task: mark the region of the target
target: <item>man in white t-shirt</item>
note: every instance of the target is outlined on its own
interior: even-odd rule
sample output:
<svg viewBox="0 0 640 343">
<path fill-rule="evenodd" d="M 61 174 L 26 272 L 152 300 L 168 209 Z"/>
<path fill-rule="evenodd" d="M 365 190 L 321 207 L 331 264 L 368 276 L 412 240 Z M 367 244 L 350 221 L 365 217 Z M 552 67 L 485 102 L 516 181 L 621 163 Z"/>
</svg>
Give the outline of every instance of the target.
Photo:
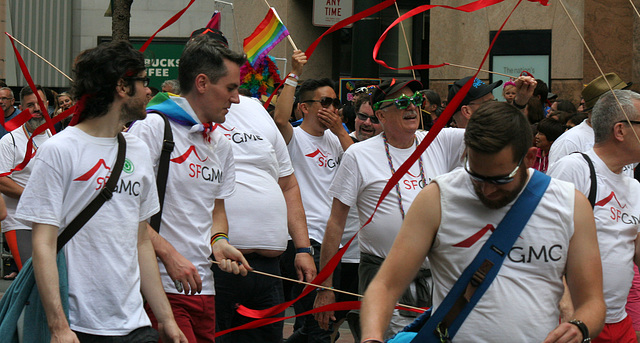
<svg viewBox="0 0 640 343">
<path fill-rule="evenodd" d="M 548 175 L 574 183 L 577 190 L 587 196 L 593 196 L 590 192 L 592 181 L 597 185 L 593 209 L 602 261 L 603 287 L 607 312 L 603 331 L 594 342 L 636 342 L 636 336 L 631 321 L 625 310 L 625 305 L 634 274 L 633 263 L 640 264 L 640 256 L 637 252 L 640 247 L 640 221 L 637 216 L 640 211 L 640 184 L 622 170 L 626 165 L 640 161 L 640 142 L 637 137 L 640 121 L 640 95 L 629 90 L 614 90 L 623 109 L 622 111 L 612 92 L 605 93 L 598 101 L 592 111 L 591 118 L 595 143 L 592 149 L 585 152 L 592 162 L 595 170 L 596 179 L 591 181 L 589 165 L 581 154 L 572 154 L 564 157 L 549 168 Z"/>
<path fill-rule="evenodd" d="M 415 80 L 402 82 L 393 79 L 385 82 L 375 89 L 371 97 L 376 116 L 383 128 L 383 132 L 379 135 L 354 145 L 345 153 L 340 167 L 329 189 L 329 195 L 334 199 L 324 238 L 321 256 L 321 269 L 325 266 L 338 250 L 345 227 L 345 222 L 350 209 L 357 205 L 360 225 L 364 225 L 371 214 L 383 189 L 393 173 L 406 161 L 428 133 L 418 130 L 420 119 L 419 107 L 423 100 L 420 82 Z M 406 213 L 418 192 L 436 176 L 452 170 L 460 165 L 463 148 L 463 129 L 444 129 L 432 144 L 402 178 L 381 204 L 371 223 L 359 233 L 360 248 L 359 291 L 363 292 L 388 252 Z M 414 282 L 418 296 L 408 300 L 412 306 L 429 306 L 431 294 L 428 262 L 425 261 L 420 275 Z M 391 331 L 396 333 L 416 317 L 404 312 L 395 314 Z M 316 308 L 335 302 L 335 294 L 329 290 L 319 290 L 315 304 Z M 322 327 L 327 328 L 334 312 L 324 312 L 315 315 Z M 331 276 L 322 284 L 328 287 L 333 285 Z"/>
<path fill-rule="evenodd" d="M 591 112 L 598 99 L 604 94 L 610 90 L 607 80 L 613 89 L 627 89 L 633 83 L 625 83 L 616 73 L 605 74 L 606 79 L 600 76 L 590 82 L 582 91 L 582 96 L 585 100 L 585 108 L 584 112 L 589 116 L 580 124 L 562 134 L 552 145 L 549 154 L 549 166 L 551 166 L 563 157 L 575 152 L 584 152 L 592 148 L 594 144 L 594 131 L 591 124 Z M 625 167 L 629 176 L 633 176 L 633 167 Z"/>
<path fill-rule="evenodd" d="M 128 132 L 141 138 L 149 147 L 151 160 L 157 173 L 163 144 L 165 124 L 161 115 L 165 115 L 171 129 L 175 146 L 171 152 L 159 233 L 149 226 L 149 233 L 159 260 L 161 278 L 178 324 L 190 342 L 214 342 L 215 328 L 215 286 L 209 256 L 213 254 L 221 269 L 228 272 L 245 275 L 250 267 L 242 253 L 229 244 L 228 227 L 224 201 L 235 191 L 235 171 L 231 144 L 215 124 L 224 122 L 230 106 L 239 101 L 240 67 L 245 61 L 245 55 L 233 51 L 219 42 L 205 35 L 195 35 L 186 45 L 181 57 L 178 77 L 181 90 L 180 96 L 160 92 L 147 104 L 148 118 L 133 124 Z M 155 327 L 155 321 L 151 309 L 147 307 L 147 311 Z"/>
<path fill-rule="evenodd" d="M 160 282 L 155 253 L 147 233 L 146 220 L 159 209 L 149 152 L 145 144 L 134 136 L 126 135 L 126 157 L 122 172 L 112 196 L 73 237 L 64 247 L 66 258 L 69 289 L 69 318 L 67 322 L 60 297 L 58 269 L 56 263 L 56 243 L 58 235 L 101 192 L 115 162 L 119 144 L 116 138 L 124 123 L 145 117 L 144 108 L 149 91 L 143 54 L 133 49 L 127 41 L 115 41 L 84 51 L 75 59 L 73 93 L 81 103 L 81 111 L 75 119 L 78 123 L 50 139 L 41 146 L 33 167 L 34 176 L 27 182 L 16 212 L 16 218 L 33 226 L 33 265 L 38 289 L 46 315 L 53 342 L 104 341 L 135 342 L 158 342 L 158 334 L 150 326 L 150 322 L 143 308 L 143 296 L 161 323 L 160 334 L 163 342 L 187 342 L 176 323 Z"/>
<path fill-rule="evenodd" d="M 420 192 L 411 206 L 389 253 L 376 276 L 367 288 L 361 309 L 362 335 L 365 343 L 381 343 L 394 306 L 428 256 L 434 281 L 432 308 L 436 311 L 451 288 L 480 250 L 523 190 L 534 170 L 529 168 L 534 162 L 537 148 L 531 147 L 532 131 L 527 119 L 514 107 L 505 103 L 492 102 L 481 106 L 470 119 L 465 132 L 466 153 L 464 167 L 438 177 Z M 497 275 L 461 325 L 452 341 L 469 342 L 582 342 L 596 336 L 602 327 L 605 309 L 602 295 L 601 272 L 595 227 L 587 199 L 566 182 L 552 179 L 541 200 L 509 252 L 497 252 L 505 257 Z M 575 322 L 558 324 L 559 311 L 557 305 L 563 292 L 562 277 L 565 273 L 576 303 Z M 447 327 L 440 327 L 440 332 L 447 333 Z"/>
<path fill-rule="evenodd" d="M 278 99 L 274 114 L 274 120 L 286 143 L 297 178 L 305 212 L 311 246 L 295 249 L 295 254 L 313 254 L 317 266 L 322 238 L 327 218 L 330 212 L 330 199 L 326 192 L 338 168 L 343 152 L 354 142 L 343 127 L 341 118 L 338 112 L 340 101 L 335 92 L 333 82 L 328 79 L 309 79 L 302 84 L 298 92 L 299 107 L 304 117 L 302 124 L 294 128 L 289 122 L 294 100 L 294 95 L 299 75 L 289 73 Z M 300 320 L 305 322 L 295 326 L 297 330 L 288 341 L 295 342 L 299 339 L 305 342 L 307 338 L 320 342 L 329 342 L 329 333 L 319 328 L 313 316 L 309 315 Z M 297 314 L 312 309 L 314 297 L 313 292 L 293 305 Z M 295 51 L 292 59 L 293 69 L 302 73 L 302 67 L 306 62 L 306 57 L 302 51 Z M 291 254 L 285 254 L 284 261 L 293 261 Z M 303 287 L 296 285 L 293 292 L 299 294 Z"/>
<path fill-rule="evenodd" d="M 285 142 L 268 113 L 257 99 L 239 96 L 240 102 L 231 106 L 225 122 L 216 129 L 228 138 L 233 148 L 236 173 L 236 191 L 224 202 L 229 223 L 229 234 L 232 244 L 241 251 L 254 269 L 280 276 L 280 257 L 287 247 L 288 232 L 296 247 L 302 248 L 310 246 L 298 183 L 295 177 Z M 223 272 L 215 264 L 213 268 L 216 290 L 216 320 L 218 332 L 256 320 L 238 315 L 236 308 L 238 303 L 252 309 L 266 309 L 284 302 L 284 297 L 282 281 L 275 278 L 269 278 L 256 274 L 250 274 L 244 277 Z M 228 342 L 280 342 L 283 338 L 283 321 L 251 329 L 240 330 L 218 337 L 217 343 Z M 295 261 L 298 279 L 309 282 L 316 276 L 316 269 L 312 256 L 306 253 L 296 254 Z"/>
<path fill-rule="evenodd" d="M 32 250 L 31 233 L 31 227 L 27 226 L 15 219 L 15 211 L 25 186 L 31 174 L 33 159 L 21 170 L 14 172 L 10 175 L 0 177 L 0 191 L 7 207 L 7 217 L 2 222 L 2 233 L 4 234 L 19 271 L 25 262 L 31 257 Z M 0 173 L 8 173 L 22 162 L 26 155 L 28 141 L 36 128 L 46 123 L 36 97 L 30 87 L 26 86 L 20 91 L 21 107 L 29 110 L 33 117 L 20 127 L 7 134 L 0 139 Z M 32 158 L 34 158 L 39 146 L 52 136 L 48 129 L 33 137 Z M 42 100 L 47 105 L 46 97 L 40 85 L 35 86 Z"/>
</svg>

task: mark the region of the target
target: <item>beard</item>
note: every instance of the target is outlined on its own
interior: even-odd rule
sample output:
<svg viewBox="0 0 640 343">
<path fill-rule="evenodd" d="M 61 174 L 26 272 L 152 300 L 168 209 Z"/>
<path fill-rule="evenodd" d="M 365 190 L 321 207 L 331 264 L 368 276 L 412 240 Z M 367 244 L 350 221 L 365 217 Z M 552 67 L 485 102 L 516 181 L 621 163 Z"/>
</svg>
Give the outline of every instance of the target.
<svg viewBox="0 0 640 343">
<path fill-rule="evenodd" d="M 34 130 L 45 123 L 46 121 L 44 117 L 33 117 L 27 121 L 28 125 Z"/>
<path fill-rule="evenodd" d="M 146 105 L 146 101 L 139 99 L 135 98 L 131 98 L 130 100 L 123 103 L 121 110 L 121 114 L 120 118 L 123 123 L 128 123 L 137 120 L 142 120 L 146 118 L 146 113 L 145 109 Z"/>
<path fill-rule="evenodd" d="M 483 204 L 490 209 L 498 209 L 504 207 L 518 197 L 518 195 L 526 184 L 527 178 L 526 172 L 526 168 L 523 168 L 525 171 L 524 175 L 519 172 L 519 180 L 515 180 L 511 182 L 519 182 L 516 188 L 510 191 L 503 190 L 499 189 L 495 191 L 502 196 L 496 199 L 489 199 L 483 194 L 479 183 L 472 182 L 475 193 Z"/>
</svg>

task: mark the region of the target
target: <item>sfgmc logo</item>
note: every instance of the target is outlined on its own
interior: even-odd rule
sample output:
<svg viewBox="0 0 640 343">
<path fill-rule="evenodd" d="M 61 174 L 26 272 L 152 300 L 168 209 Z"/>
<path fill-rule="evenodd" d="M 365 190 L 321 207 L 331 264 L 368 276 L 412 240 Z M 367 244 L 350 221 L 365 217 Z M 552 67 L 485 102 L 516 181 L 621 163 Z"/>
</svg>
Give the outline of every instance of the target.
<svg viewBox="0 0 640 343">
<path fill-rule="evenodd" d="M 325 153 L 318 148 L 314 152 L 304 155 L 315 160 L 316 160 L 316 164 L 320 167 L 332 169 L 339 165 L 339 159 L 333 159 L 329 153 Z"/>
<path fill-rule="evenodd" d="M 608 196 L 601 200 L 595 203 L 594 206 L 605 207 L 609 207 L 610 213 L 610 219 L 617 222 L 621 222 L 627 224 L 631 224 L 636 225 L 640 223 L 640 218 L 639 218 L 622 210 L 628 206 L 625 203 L 623 206 L 617 198 L 616 194 L 612 191 Z"/>
<path fill-rule="evenodd" d="M 97 185 L 95 189 L 97 190 L 103 188 L 108 180 L 111 173 L 111 168 L 105 163 L 104 159 L 100 159 L 89 171 L 73 180 L 74 181 L 87 181 L 93 178 L 93 176 L 97 173 L 102 169 L 106 170 L 106 176 L 101 176 L 96 179 Z"/>
<path fill-rule="evenodd" d="M 214 182 L 222 183 L 222 171 L 213 169 L 208 166 L 200 164 L 208 161 L 208 156 L 203 159 L 200 157 L 195 147 L 196 146 L 191 145 L 184 154 L 170 160 L 172 162 L 177 164 L 181 164 L 188 160 L 191 155 L 195 156 L 195 162 L 190 162 L 188 166 L 189 172 L 189 177 Z"/>
<path fill-rule="evenodd" d="M 426 185 L 425 183 L 420 176 L 421 175 L 414 175 L 409 171 L 407 171 L 406 175 L 407 175 L 412 179 L 404 179 L 402 182 L 404 186 L 404 188 L 408 190 L 412 190 L 421 189 L 425 187 Z"/>
</svg>

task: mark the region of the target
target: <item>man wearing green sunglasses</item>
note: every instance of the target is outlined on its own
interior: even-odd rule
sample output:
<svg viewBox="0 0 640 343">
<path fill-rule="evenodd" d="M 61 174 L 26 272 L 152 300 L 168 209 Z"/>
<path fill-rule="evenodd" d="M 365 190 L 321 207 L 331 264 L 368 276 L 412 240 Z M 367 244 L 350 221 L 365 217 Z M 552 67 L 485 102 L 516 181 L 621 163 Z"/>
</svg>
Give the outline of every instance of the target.
<svg viewBox="0 0 640 343">
<path fill-rule="evenodd" d="M 325 266 L 338 250 L 344 232 L 349 210 L 356 205 L 361 225 L 369 218 L 386 183 L 415 150 L 426 135 L 426 131 L 418 131 L 421 117 L 419 106 L 423 101 L 423 96 L 418 91 L 423 87 L 419 81 L 413 80 L 402 82 L 394 79 L 385 82 L 375 88 L 371 96 L 371 103 L 376 117 L 382 126 L 382 133 L 350 147 L 345 153 L 328 193 L 333 202 L 323 241 L 320 261 L 321 267 Z M 464 130 L 447 128 L 442 130 L 431 145 L 411 167 L 382 202 L 372 222 L 359 234 L 360 246 L 359 291 L 363 292 L 389 251 L 403 221 L 404 215 L 419 192 L 435 177 L 450 171 L 461 165 Z M 418 276 L 414 279 L 412 288 L 417 292 L 407 292 L 401 302 L 415 306 L 430 306 L 430 291 L 429 262 L 425 261 Z M 411 313 L 395 311 L 387 337 L 400 330 L 414 319 Z M 319 307 L 336 301 L 332 291 L 320 291 L 314 306 Z M 327 328 L 332 317 L 332 311 L 315 315 L 321 327 Z M 323 285 L 332 286 L 334 281 L 330 277 Z"/>
</svg>

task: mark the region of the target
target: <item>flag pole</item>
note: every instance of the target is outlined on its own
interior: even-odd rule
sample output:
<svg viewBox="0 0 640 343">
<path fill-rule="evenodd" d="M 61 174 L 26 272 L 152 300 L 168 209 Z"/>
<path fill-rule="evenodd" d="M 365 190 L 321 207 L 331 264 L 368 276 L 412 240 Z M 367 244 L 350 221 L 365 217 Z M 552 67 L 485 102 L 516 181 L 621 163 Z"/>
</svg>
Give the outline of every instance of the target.
<svg viewBox="0 0 640 343">
<path fill-rule="evenodd" d="M 411 51 L 409 47 L 407 38 L 404 26 L 402 22 L 400 22 L 400 24 L 404 38 L 409 60 L 412 67 L 414 65 L 412 60 Z M 395 7 L 399 18 L 401 16 L 397 2 L 395 2 Z M 417 79 L 416 78 L 415 70 L 411 70 L 413 78 L 413 79 Z"/>
<path fill-rule="evenodd" d="M 294 50 L 299 50 L 298 48 L 291 37 L 291 36 L 290 32 L 287 36 L 288 41 L 289 41 L 292 46 Z M 280 22 L 282 23 L 282 21 L 274 7 L 274 13 Z M 273 8 L 272 7 L 268 2 L 268 0 L 264 0 L 266 4 L 269 8 Z"/>
</svg>

